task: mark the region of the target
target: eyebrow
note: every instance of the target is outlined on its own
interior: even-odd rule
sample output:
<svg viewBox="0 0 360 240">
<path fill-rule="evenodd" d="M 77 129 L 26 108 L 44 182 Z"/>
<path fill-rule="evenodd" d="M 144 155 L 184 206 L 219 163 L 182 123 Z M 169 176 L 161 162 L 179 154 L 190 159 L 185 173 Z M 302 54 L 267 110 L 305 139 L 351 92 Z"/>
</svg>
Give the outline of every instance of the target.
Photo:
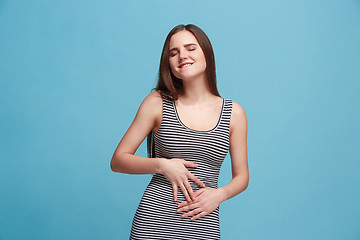
<svg viewBox="0 0 360 240">
<path fill-rule="evenodd" d="M 186 44 L 183 46 L 187 47 L 193 45 L 198 45 L 194 43 L 188 43 L 190 44 Z M 174 50 L 178 50 L 179 49 L 175 47 L 175 48 L 170 49 L 170 51 L 168 52 L 170 52 Z"/>
</svg>

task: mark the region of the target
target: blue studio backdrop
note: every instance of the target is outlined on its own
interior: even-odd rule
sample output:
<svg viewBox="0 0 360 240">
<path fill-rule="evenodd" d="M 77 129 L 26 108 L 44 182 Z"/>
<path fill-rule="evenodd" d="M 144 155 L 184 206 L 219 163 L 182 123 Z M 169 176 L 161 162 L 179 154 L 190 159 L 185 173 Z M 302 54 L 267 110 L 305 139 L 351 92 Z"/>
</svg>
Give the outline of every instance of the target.
<svg viewBox="0 0 360 240">
<path fill-rule="evenodd" d="M 215 52 L 218 86 L 221 96 L 237 102 L 245 109 L 248 121 L 248 156 L 250 176 L 249 186 L 243 193 L 222 203 L 220 209 L 221 239 L 245 239 L 249 240 L 360 239 L 360 157 L 359 153 L 360 29 L 360 0 L 315 0 L 293 1 L 282 0 L 228 1 L 182 1 L 150 0 L 121 1 L 117 0 L 93 1 L 76 0 L 54 1 L 39 0 L 29 1 L 0 0 L 0 146 L 0 239 L 6 240 L 37 239 L 128 239 L 134 212 L 152 175 L 135 175 L 115 173 L 110 170 L 110 160 L 117 145 L 132 121 L 141 102 L 156 84 L 161 50 L 167 34 L 175 25 L 192 23 L 202 28 L 211 40 Z M 228 184 L 231 179 L 231 163 L 227 155 L 220 173 L 219 187 Z M 145 141 L 135 154 L 146 157 Z"/>
</svg>

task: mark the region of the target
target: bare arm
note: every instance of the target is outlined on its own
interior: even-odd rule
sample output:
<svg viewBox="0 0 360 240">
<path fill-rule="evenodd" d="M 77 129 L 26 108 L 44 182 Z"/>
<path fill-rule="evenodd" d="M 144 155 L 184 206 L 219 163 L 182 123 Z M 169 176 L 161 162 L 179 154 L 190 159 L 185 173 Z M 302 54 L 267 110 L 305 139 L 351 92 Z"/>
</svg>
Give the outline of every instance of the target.
<svg viewBox="0 0 360 240">
<path fill-rule="evenodd" d="M 133 122 L 119 143 L 114 153 L 110 163 L 112 171 L 117 172 L 131 174 L 150 174 L 159 173 L 165 176 L 169 181 L 172 184 L 174 197 L 174 201 L 177 201 L 177 192 L 179 187 L 188 201 L 194 199 L 192 187 L 188 181 L 189 178 L 200 185 L 200 186 L 205 187 L 204 183 L 189 171 L 186 167 L 198 167 L 195 163 L 181 159 L 149 158 L 142 157 L 134 155 L 137 149 L 149 133 L 158 125 L 162 118 L 162 97 L 156 92 L 151 92 L 144 100 L 141 104 Z"/>
<path fill-rule="evenodd" d="M 237 103 L 233 101 L 233 110 L 230 123 L 230 151 L 232 170 L 232 179 L 229 184 L 228 184 L 218 189 L 222 191 L 222 202 L 233 197 L 244 191 L 247 187 L 249 182 L 248 157 L 247 156 L 247 120 L 245 112 L 243 108 Z"/>
<path fill-rule="evenodd" d="M 160 165 L 161 159 L 155 158 L 147 158 L 134 155 L 137 149 L 146 137 L 155 126 L 159 114 L 162 115 L 162 100 L 160 95 L 155 92 L 151 92 L 144 100 L 141 104 L 133 122 L 132 123 L 121 140 L 116 149 L 111 160 L 111 167 L 112 171 L 117 172 L 131 174 L 152 174 L 161 172 Z"/>
</svg>

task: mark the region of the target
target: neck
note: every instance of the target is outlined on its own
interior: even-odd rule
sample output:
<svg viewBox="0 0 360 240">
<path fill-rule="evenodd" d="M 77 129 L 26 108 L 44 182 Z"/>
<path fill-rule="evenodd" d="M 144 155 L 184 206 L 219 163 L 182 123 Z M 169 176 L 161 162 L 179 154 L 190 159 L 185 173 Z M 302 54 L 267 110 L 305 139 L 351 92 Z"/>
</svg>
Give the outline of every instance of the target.
<svg viewBox="0 0 360 240">
<path fill-rule="evenodd" d="M 209 99 L 210 97 L 214 97 L 210 90 L 205 74 L 203 74 L 197 78 L 182 80 L 183 84 L 184 92 L 185 93 L 180 96 L 182 102 L 191 103 L 191 104 L 198 103 L 202 103 Z"/>
</svg>

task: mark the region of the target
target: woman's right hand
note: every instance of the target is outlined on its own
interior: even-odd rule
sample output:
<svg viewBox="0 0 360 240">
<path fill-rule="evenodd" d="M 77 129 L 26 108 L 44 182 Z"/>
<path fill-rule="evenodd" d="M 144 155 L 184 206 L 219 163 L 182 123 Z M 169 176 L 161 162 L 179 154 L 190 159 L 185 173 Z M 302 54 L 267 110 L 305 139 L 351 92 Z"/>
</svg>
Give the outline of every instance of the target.
<svg viewBox="0 0 360 240">
<path fill-rule="evenodd" d="M 184 160 L 185 159 L 180 159 L 176 158 L 168 159 L 163 158 L 160 165 L 161 170 L 161 174 L 165 176 L 172 185 L 174 198 L 174 201 L 177 201 L 177 192 L 179 186 L 187 201 L 189 202 L 195 199 L 193 191 L 188 179 L 191 179 L 202 187 L 205 187 L 205 184 L 189 171 L 186 167 L 191 167 L 195 168 L 199 165 L 193 162 Z"/>
</svg>

